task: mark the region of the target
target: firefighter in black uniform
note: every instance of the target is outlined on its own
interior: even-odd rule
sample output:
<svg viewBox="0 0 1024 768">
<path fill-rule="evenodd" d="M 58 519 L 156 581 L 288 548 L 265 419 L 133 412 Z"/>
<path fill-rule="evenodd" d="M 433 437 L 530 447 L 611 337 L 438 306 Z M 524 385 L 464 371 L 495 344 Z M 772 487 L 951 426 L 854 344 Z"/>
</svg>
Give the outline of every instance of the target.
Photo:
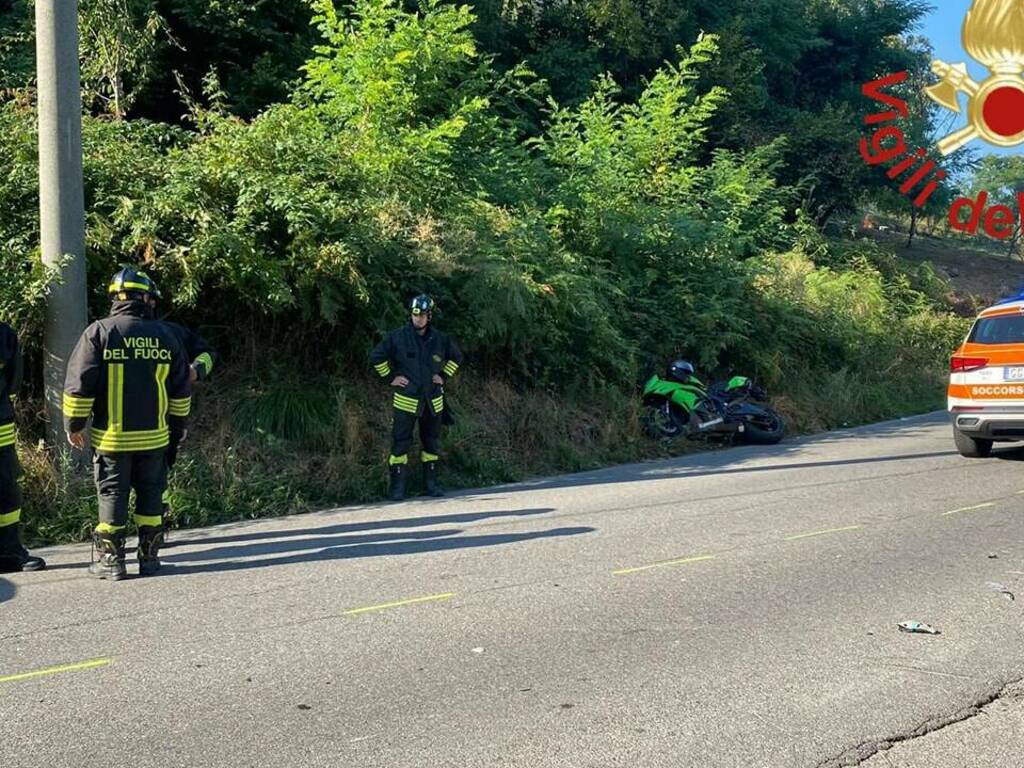
<svg viewBox="0 0 1024 768">
<path fill-rule="evenodd" d="M 190 364 L 189 375 L 191 384 L 208 380 L 216 364 L 218 357 L 213 347 L 197 333 L 183 325 L 164 320 L 164 324 L 172 330 L 178 339 Z M 181 433 L 172 433 L 167 455 L 168 469 L 173 469 L 182 437 Z"/>
<path fill-rule="evenodd" d="M 66 429 L 70 444 L 81 449 L 85 444 L 85 427 L 90 414 L 93 418 L 90 434 L 99 506 L 99 523 L 94 532 L 94 543 L 101 557 L 88 568 L 91 576 L 118 581 L 126 576 L 125 543 L 130 491 L 136 491 L 135 521 L 139 536 L 138 557 L 140 575 L 150 575 L 160 569 L 159 552 L 162 541 L 162 495 L 165 489 L 167 469 L 165 455 L 173 429 L 183 431 L 191 406 L 189 364 L 177 336 L 164 322 L 155 319 L 150 298 L 160 296 L 154 283 L 145 273 L 126 267 L 113 276 L 108 291 L 114 300 L 109 317 L 90 324 L 79 340 L 68 363 L 63 402 Z"/>
<path fill-rule="evenodd" d="M 22 370 L 22 360 L 16 334 L 11 327 L 4 323 L 0 323 L 0 572 L 35 571 L 45 569 L 45 563 L 42 558 L 31 556 L 22 545 L 20 534 L 21 504 L 21 493 L 17 482 L 21 472 L 15 446 L 16 438 L 13 407 L 10 398 L 19 389 Z"/>
<path fill-rule="evenodd" d="M 194 384 L 198 381 L 207 381 L 218 359 L 217 355 L 213 347 L 197 333 L 182 325 L 165 320 L 164 324 L 168 326 L 177 337 L 187 357 L 191 362 L 189 370 L 190 383 Z M 168 472 L 174 467 L 180 446 L 185 436 L 182 429 L 172 429 L 169 439 L 169 443 L 165 456 Z M 170 547 L 171 543 L 167 541 L 167 531 L 170 527 L 170 510 L 168 494 L 165 490 L 162 506 L 164 525 L 164 547 Z M 156 298 L 152 298 L 151 303 L 156 307 Z"/>
<path fill-rule="evenodd" d="M 408 454 L 417 420 L 423 449 L 421 454 L 425 492 L 432 497 L 444 495 L 437 481 L 437 468 L 440 450 L 440 437 L 444 408 L 444 385 L 457 371 L 462 361 L 462 355 L 455 343 L 445 334 L 435 329 L 431 324 L 434 301 L 428 295 L 419 295 L 411 301 L 411 322 L 389 334 L 371 353 L 370 360 L 378 375 L 394 388 L 392 448 L 389 460 L 390 478 L 389 499 L 397 501 L 404 498 L 407 475 Z"/>
</svg>

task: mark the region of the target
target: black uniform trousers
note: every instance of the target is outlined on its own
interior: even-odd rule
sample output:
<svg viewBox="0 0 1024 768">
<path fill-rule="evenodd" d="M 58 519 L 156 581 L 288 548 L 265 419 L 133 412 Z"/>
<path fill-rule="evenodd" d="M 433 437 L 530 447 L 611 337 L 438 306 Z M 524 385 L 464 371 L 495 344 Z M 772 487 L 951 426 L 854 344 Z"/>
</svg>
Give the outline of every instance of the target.
<svg viewBox="0 0 1024 768">
<path fill-rule="evenodd" d="M 412 444 L 414 430 L 418 421 L 419 427 L 419 433 L 424 452 L 430 454 L 435 458 L 440 454 L 440 439 L 443 415 L 430 413 L 429 407 L 424 407 L 422 415 L 393 409 L 392 456 L 397 459 L 406 456 Z"/>
<path fill-rule="evenodd" d="M 17 480 L 21 473 L 21 469 L 14 445 L 0 447 L 0 573 L 20 571 L 27 554 L 21 545 L 19 532 L 21 495 Z"/>
<path fill-rule="evenodd" d="M 22 503 L 22 498 L 18 480 L 22 471 L 17 455 L 15 446 L 11 445 L 0 448 L 0 516 L 9 516 L 19 511 Z"/>
<path fill-rule="evenodd" d="M 170 441 L 165 454 L 165 460 L 169 470 L 173 468 L 176 462 L 181 441 L 183 435 L 182 431 L 172 429 L 170 435 Z"/>
<path fill-rule="evenodd" d="M 136 494 L 135 515 L 158 519 L 162 514 L 162 496 L 166 486 L 167 470 L 165 448 L 152 451 L 136 452 L 102 453 L 94 450 L 93 459 L 94 475 L 98 495 L 100 524 L 119 528 L 125 526 L 128 520 L 130 491 L 134 489 Z"/>
</svg>

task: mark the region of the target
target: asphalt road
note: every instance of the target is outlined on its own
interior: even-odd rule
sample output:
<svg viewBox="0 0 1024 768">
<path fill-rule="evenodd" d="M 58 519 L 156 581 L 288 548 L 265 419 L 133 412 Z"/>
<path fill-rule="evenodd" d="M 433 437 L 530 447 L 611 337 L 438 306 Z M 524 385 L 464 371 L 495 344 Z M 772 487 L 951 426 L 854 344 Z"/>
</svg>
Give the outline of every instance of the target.
<svg viewBox="0 0 1024 768">
<path fill-rule="evenodd" d="M 956 455 L 943 414 L 761 447 L 742 448 L 393 505 L 368 506 L 178 533 L 163 575 L 113 584 L 84 578 L 88 546 L 49 549 L 51 571 L 0 578 L 0 767 L 79 766 L 432 766 L 470 767 L 817 766 L 879 761 L 980 720 L 977 713 L 1016 702 L 1024 672 L 1024 482 L 1021 451 L 1003 450 L 990 460 L 966 460 Z M 1011 737 L 982 739 L 966 765 L 1024 765 L 1017 727 Z M 927 621 L 942 632 L 935 636 L 898 632 L 900 620 Z M 1018 599 L 999 593 L 990 583 L 1005 585 Z"/>
</svg>

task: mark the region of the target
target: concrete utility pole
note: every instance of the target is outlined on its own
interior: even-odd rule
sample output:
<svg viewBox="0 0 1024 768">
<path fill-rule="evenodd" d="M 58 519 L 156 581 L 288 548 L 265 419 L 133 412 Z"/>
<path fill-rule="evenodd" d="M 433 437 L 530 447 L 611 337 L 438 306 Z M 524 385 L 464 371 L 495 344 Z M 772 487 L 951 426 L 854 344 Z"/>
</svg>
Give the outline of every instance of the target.
<svg viewBox="0 0 1024 768">
<path fill-rule="evenodd" d="M 81 127 L 81 105 L 78 48 L 78 0 L 36 0 L 37 75 L 38 87 L 40 209 L 42 259 L 46 266 L 57 266 L 67 257 L 59 283 L 52 286 L 47 303 L 44 348 L 44 376 L 49 442 L 55 446 L 65 446 L 61 413 L 61 403 L 66 361 L 87 321 L 85 238 Z"/>
</svg>

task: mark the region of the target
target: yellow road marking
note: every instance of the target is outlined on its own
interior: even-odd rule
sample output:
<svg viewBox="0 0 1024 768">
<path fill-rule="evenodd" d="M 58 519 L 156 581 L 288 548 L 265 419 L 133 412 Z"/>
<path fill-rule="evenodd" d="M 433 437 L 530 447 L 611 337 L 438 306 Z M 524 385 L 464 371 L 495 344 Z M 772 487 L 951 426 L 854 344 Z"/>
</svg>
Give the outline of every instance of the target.
<svg viewBox="0 0 1024 768">
<path fill-rule="evenodd" d="M 104 666 L 109 664 L 114 660 L 111 658 L 99 658 L 91 660 L 72 664 L 55 666 L 23 673 L 4 676 L 0 676 L 0 683 L 9 682 L 57 674 L 94 668 Z"/>
<path fill-rule="evenodd" d="M 657 568 L 679 565 L 708 560 L 715 559 L 716 555 L 704 555 L 659 562 L 641 566 L 612 571 L 613 575 L 625 575 Z"/>
<path fill-rule="evenodd" d="M 443 593 L 382 604 L 358 608 L 351 609 L 344 611 L 344 615 L 354 615 L 424 602 L 444 600 L 453 597 L 456 593 Z"/>
<path fill-rule="evenodd" d="M 987 502 L 971 506 L 956 509 L 943 513 L 943 516 L 946 516 L 962 512 L 972 511 L 996 506 L 994 502 Z"/>
<path fill-rule="evenodd" d="M 812 537 L 834 533 L 857 530 L 863 527 L 860 525 L 853 525 L 855 526 L 850 526 L 803 533 L 789 536 L 784 538 L 786 541 L 790 541 Z"/>
</svg>

